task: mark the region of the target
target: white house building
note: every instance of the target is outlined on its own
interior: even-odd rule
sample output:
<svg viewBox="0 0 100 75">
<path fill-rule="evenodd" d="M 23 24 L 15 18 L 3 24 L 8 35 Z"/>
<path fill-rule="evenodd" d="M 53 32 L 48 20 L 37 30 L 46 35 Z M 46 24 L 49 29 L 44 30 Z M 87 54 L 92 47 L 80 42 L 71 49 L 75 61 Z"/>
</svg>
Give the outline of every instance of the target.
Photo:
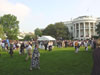
<svg viewBox="0 0 100 75">
<path fill-rule="evenodd" d="M 93 36 L 97 35 L 96 30 L 95 32 L 96 26 L 100 21 L 100 18 L 98 18 L 90 16 L 80 16 L 80 17 L 73 19 L 74 20 L 64 22 L 64 24 L 68 27 L 69 31 L 72 35 L 74 39 L 80 39 L 78 40 L 85 39 L 89 39 Z"/>
</svg>

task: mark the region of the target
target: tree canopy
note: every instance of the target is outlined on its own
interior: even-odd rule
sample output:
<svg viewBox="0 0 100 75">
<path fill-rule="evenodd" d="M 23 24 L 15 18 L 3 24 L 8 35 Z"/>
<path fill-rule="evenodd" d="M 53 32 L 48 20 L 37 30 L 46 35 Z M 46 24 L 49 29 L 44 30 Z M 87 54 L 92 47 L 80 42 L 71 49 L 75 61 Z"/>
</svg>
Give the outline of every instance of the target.
<svg viewBox="0 0 100 75">
<path fill-rule="evenodd" d="M 19 32 L 19 24 L 18 26 L 19 22 L 20 21 L 18 21 L 16 16 L 9 14 L 2 16 L 0 20 L 0 24 L 3 26 L 3 30 L 8 39 L 17 39 L 17 36 Z"/>
<path fill-rule="evenodd" d="M 42 34 L 42 30 L 38 28 L 36 28 L 35 31 L 35 35 L 37 36 L 41 36 Z"/>
<path fill-rule="evenodd" d="M 46 27 L 43 31 L 43 35 L 49 35 L 55 37 L 57 39 L 69 39 L 70 38 L 70 34 L 68 29 L 67 26 L 65 26 L 63 22 L 58 22 L 60 23 L 51 24 Z"/>
<path fill-rule="evenodd" d="M 0 38 L 4 39 L 4 33 L 2 25 L 0 25 Z"/>
<path fill-rule="evenodd" d="M 30 41 L 35 39 L 37 37 L 34 35 L 26 34 L 24 38 L 25 41 Z"/>
<path fill-rule="evenodd" d="M 49 25 L 44 29 L 42 33 L 44 34 L 42 35 L 49 35 L 55 37 L 56 37 L 55 32 L 56 34 L 56 29 L 54 25 L 52 24 Z"/>
</svg>

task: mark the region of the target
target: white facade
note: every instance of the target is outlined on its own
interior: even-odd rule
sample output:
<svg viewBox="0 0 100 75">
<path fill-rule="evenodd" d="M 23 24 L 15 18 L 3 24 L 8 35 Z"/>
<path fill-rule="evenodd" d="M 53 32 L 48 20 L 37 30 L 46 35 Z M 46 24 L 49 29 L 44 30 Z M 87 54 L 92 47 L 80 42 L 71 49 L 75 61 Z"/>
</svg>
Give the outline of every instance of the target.
<svg viewBox="0 0 100 75">
<path fill-rule="evenodd" d="M 100 18 L 98 18 L 90 16 L 81 16 L 77 18 L 76 18 L 71 21 L 67 21 L 63 23 L 68 27 L 69 31 L 73 36 L 74 39 L 80 39 L 78 40 L 85 39 L 89 39 L 93 36 L 97 35 L 96 31 L 95 31 L 97 23 L 99 23 L 100 22 Z"/>
</svg>

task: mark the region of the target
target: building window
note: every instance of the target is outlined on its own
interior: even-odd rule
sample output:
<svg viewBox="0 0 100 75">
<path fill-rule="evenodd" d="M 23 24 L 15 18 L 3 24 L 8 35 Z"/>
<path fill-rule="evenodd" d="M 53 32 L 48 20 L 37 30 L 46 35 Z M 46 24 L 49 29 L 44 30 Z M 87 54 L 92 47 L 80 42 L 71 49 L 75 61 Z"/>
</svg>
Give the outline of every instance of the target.
<svg viewBox="0 0 100 75">
<path fill-rule="evenodd" d="M 88 29 L 89 29 L 89 23 L 87 21 L 85 24 L 85 28 Z"/>
<path fill-rule="evenodd" d="M 73 30 L 73 27 L 71 27 L 71 30 Z"/>
<path fill-rule="evenodd" d="M 80 36 L 83 37 L 84 35 L 84 29 L 81 29 L 80 32 Z"/>
<path fill-rule="evenodd" d="M 90 23 L 91 30 L 93 27 L 93 23 Z"/>
<path fill-rule="evenodd" d="M 76 29 L 79 29 L 79 24 L 77 22 L 76 26 Z"/>
<path fill-rule="evenodd" d="M 87 37 L 89 37 L 89 29 L 87 29 L 85 30 L 86 36 Z"/>
<path fill-rule="evenodd" d="M 83 23 L 80 23 L 80 29 L 83 29 L 84 27 Z"/>
<path fill-rule="evenodd" d="M 77 30 L 76 33 L 76 37 L 80 36 L 79 35 L 79 30 Z"/>
</svg>

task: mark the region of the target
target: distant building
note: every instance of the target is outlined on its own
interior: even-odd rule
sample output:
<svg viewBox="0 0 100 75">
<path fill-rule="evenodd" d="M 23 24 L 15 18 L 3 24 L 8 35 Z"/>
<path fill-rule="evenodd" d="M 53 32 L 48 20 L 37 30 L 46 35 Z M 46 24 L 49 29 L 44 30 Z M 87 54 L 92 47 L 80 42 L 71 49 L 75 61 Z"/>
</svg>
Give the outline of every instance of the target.
<svg viewBox="0 0 100 75">
<path fill-rule="evenodd" d="M 34 35 L 34 33 L 32 32 L 27 32 L 27 33 L 23 31 L 24 32 L 19 32 L 18 38 L 20 39 L 24 39 L 25 35 Z"/>
<path fill-rule="evenodd" d="M 76 18 L 71 21 L 67 21 L 63 23 L 68 27 L 70 33 L 72 34 L 74 40 L 75 39 L 80 39 L 78 40 L 85 39 L 89 39 L 93 36 L 96 36 L 97 34 L 95 30 L 96 29 L 96 25 L 100 22 L 100 18 L 98 18 L 90 16 L 81 16 L 77 18 Z"/>
</svg>

